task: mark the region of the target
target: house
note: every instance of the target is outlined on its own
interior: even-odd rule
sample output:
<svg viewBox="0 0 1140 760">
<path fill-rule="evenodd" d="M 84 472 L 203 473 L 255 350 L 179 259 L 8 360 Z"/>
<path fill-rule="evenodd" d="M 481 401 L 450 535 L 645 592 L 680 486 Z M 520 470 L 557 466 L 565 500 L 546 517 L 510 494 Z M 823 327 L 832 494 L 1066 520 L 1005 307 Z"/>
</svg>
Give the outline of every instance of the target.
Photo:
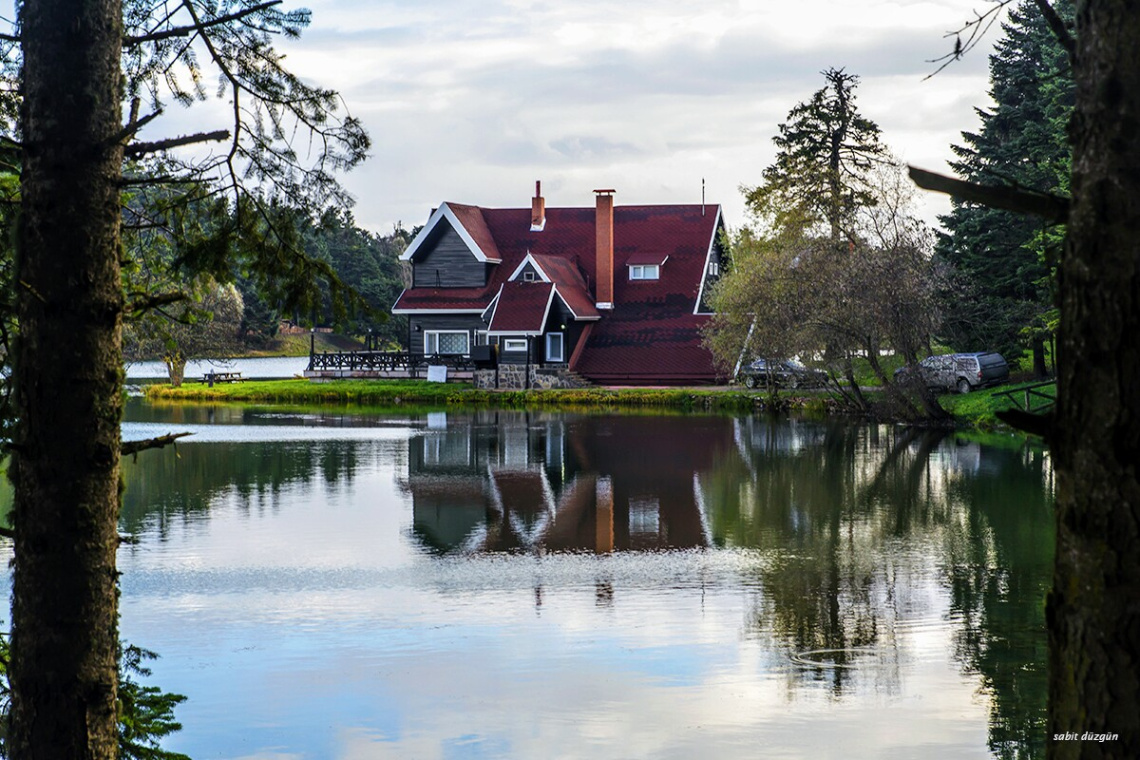
<svg viewBox="0 0 1140 760">
<path fill-rule="evenodd" d="M 597 190 L 594 208 L 547 208 L 538 182 L 530 208 L 494 209 L 446 202 L 437 209 L 400 258 L 411 265 L 412 281 L 396 302 L 392 313 L 408 315 L 410 352 L 414 355 L 461 355 L 497 361 L 493 384 L 503 387 L 561 384 L 552 378 L 582 378 L 598 384 L 676 384 L 713 382 L 718 378 L 711 355 L 702 344 L 701 330 L 711 316 L 704 297 L 719 275 L 723 254 L 720 241 L 723 224 L 719 205 L 614 206 L 614 190 Z"/>
</svg>

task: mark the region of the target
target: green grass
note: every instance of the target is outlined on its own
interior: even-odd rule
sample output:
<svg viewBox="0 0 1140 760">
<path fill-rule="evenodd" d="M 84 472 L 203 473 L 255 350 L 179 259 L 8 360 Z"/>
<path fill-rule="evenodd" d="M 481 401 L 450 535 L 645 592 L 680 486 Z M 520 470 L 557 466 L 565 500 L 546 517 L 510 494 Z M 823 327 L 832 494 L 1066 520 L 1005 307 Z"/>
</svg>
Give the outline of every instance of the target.
<svg viewBox="0 0 1140 760">
<path fill-rule="evenodd" d="M 995 388 L 978 391 L 967 394 L 950 394 L 940 397 L 940 404 L 960 421 L 975 428 L 990 429 L 1002 425 L 996 416 L 996 412 L 1018 407 L 1022 396 L 1015 394 L 1019 401 L 1014 403 L 1008 396 L 999 395 L 1009 391 L 1018 391 L 1030 385 L 1035 385 L 1038 381 L 1033 381 L 1000 386 Z M 1049 385 L 1038 389 L 1036 391 L 1056 397 L 1056 387 L 1054 382 Z M 1043 401 L 1038 398 L 1032 403 L 1039 404 Z"/>
<path fill-rule="evenodd" d="M 201 383 L 188 383 L 177 389 L 164 384 L 148 385 L 143 392 L 152 400 L 310 404 L 328 403 L 378 406 L 409 405 L 469 405 L 505 408 L 587 408 L 636 407 L 640 408 L 742 410 L 753 409 L 757 395 L 733 389 L 658 389 L 654 388 L 497 391 L 478 390 L 465 383 L 431 383 L 420 380 L 338 380 L 324 383 L 294 379 L 255 381 L 209 386 Z"/>
<path fill-rule="evenodd" d="M 562 390 L 491 391 L 476 389 L 465 383 L 431 383 L 421 380 L 340 380 L 325 382 L 294 379 L 256 381 L 210 386 L 194 382 L 176 389 L 164 384 L 147 385 L 143 393 L 153 402 L 213 402 L 307 406 L 347 406 L 389 408 L 468 406 L 516 409 L 617 409 L 655 411 L 690 411 L 747 412 L 755 410 L 795 411 L 827 416 L 835 407 L 826 392 L 781 393 L 778 397 L 733 386 L 701 388 L 590 388 Z M 1015 406 L 1008 398 L 994 395 L 1003 391 L 1021 389 L 1028 382 L 967 394 L 948 394 L 939 398 L 944 408 L 964 426 L 982 430 L 1003 429 L 994 412 Z"/>
<path fill-rule="evenodd" d="M 291 403 L 302 404 L 325 403 L 350 403 L 385 406 L 406 403 L 427 403 L 446 404 L 452 395 L 472 390 L 470 385 L 429 383 L 425 381 L 402 381 L 344 380 L 320 383 L 302 379 L 249 381 L 215 385 L 211 387 L 204 383 L 188 383 L 176 389 L 164 383 L 145 386 L 144 393 L 149 400 L 175 400 Z"/>
<path fill-rule="evenodd" d="M 852 362 L 855 379 L 860 387 L 874 387 L 883 385 L 878 376 L 874 374 L 867 359 L 860 357 L 855 357 Z M 879 356 L 879 366 L 888 377 L 892 377 L 895 370 L 903 366 L 905 362 L 901 354 Z"/>
</svg>

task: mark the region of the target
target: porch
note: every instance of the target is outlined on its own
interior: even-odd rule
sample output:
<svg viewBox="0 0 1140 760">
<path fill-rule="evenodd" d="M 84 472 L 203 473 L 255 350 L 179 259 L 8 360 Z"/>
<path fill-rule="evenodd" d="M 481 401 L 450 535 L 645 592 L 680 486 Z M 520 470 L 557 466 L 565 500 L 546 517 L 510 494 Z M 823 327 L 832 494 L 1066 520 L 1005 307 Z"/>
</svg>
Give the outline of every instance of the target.
<svg viewBox="0 0 1140 760">
<path fill-rule="evenodd" d="M 310 352 L 309 362 L 302 375 L 311 380 L 325 380 L 350 378 L 369 379 L 427 379 L 429 366 L 447 366 L 447 379 L 473 380 L 476 363 L 471 357 L 460 355 L 424 355 L 401 351 L 358 350 L 360 351 Z"/>
</svg>

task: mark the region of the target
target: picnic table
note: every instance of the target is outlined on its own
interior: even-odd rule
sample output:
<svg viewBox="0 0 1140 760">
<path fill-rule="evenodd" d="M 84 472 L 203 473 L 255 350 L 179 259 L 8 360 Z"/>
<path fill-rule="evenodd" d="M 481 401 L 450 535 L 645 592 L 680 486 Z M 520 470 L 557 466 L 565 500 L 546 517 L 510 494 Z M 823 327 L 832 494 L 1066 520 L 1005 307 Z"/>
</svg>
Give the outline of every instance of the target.
<svg viewBox="0 0 1140 760">
<path fill-rule="evenodd" d="M 215 383 L 225 383 L 242 382 L 246 379 L 241 376 L 241 372 L 225 371 L 209 371 L 202 376 L 201 382 L 206 383 L 211 386 Z"/>
</svg>

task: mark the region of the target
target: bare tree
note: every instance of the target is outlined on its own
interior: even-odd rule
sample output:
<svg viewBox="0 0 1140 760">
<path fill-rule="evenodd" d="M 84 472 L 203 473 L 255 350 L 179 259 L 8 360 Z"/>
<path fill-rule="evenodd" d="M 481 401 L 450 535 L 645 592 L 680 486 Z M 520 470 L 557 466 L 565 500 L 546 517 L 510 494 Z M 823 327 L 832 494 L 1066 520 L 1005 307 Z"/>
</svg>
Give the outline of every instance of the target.
<svg viewBox="0 0 1140 760">
<path fill-rule="evenodd" d="M 809 357 L 824 355 L 833 376 L 844 376 L 846 383 L 835 382 L 832 390 L 858 411 L 869 412 L 871 404 L 853 380 L 853 357 L 862 355 L 893 398 L 896 417 L 945 417 L 945 413 L 922 387 L 911 397 L 900 392 L 878 360 L 882 349 L 892 348 L 912 360 L 927 342 L 936 320 L 930 232 L 912 215 L 913 196 L 898 167 L 884 163 L 865 171 L 862 187 L 873 202 L 853 210 L 846 224 L 846 239 L 841 243 L 819 232 L 812 216 L 794 218 L 789 215 L 767 235 L 745 227 L 732 242 L 732 268 L 716 287 L 710 299 L 716 313 L 711 323 L 707 343 L 727 370 L 741 354 L 775 357 L 797 354 Z"/>
</svg>

